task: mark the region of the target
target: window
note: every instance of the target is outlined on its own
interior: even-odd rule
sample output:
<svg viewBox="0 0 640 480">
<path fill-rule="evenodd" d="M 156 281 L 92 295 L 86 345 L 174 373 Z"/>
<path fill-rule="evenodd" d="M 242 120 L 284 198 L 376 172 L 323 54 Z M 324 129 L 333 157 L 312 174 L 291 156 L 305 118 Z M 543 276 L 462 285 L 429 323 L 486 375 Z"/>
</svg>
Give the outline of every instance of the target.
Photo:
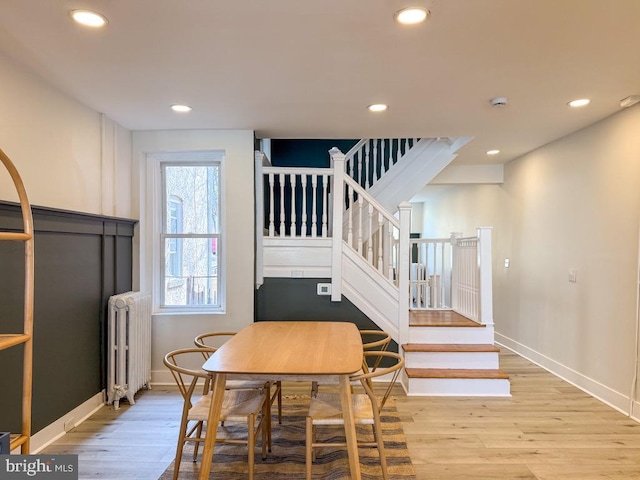
<svg viewBox="0 0 640 480">
<path fill-rule="evenodd" d="M 177 277 L 181 276 L 182 266 L 182 238 L 170 237 L 168 243 L 166 273 L 167 277 Z M 183 233 L 182 214 L 182 200 L 178 197 L 170 194 L 168 206 L 168 218 L 167 233 L 172 234 Z"/>
<path fill-rule="evenodd" d="M 167 310 L 203 310 L 208 312 L 222 309 L 223 301 L 220 261 L 221 257 L 220 178 L 221 162 L 210 157 L 221 157 L 213 152 L 190 153 L 161 154 L 159 159 L 162 205 L 162 217 L 159 254 L 160 276 L 159 282 L 160 308 Z"/>
</svg>

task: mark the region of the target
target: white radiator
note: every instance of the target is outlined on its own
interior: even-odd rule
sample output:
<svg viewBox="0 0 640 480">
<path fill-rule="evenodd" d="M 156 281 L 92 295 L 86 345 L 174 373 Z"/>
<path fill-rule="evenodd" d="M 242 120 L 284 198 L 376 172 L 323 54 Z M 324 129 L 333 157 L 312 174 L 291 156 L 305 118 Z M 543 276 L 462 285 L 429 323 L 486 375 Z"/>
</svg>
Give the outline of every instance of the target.
<svg viewBox="0 0 640 480">
<path fill-rule="evenodd" d="M 131 405 L 135 404 L 134 397 L 135 393 L 144 387 L 150 388 L 151 370 L 151 294 L 140 292 L 129 292 L 111 296 L 108 303 L 108 351 L 107 392 L 107 404 L 114 404 L 114 409 L 119 409 L 119 400 L 125 396 Z"/>
</svg>

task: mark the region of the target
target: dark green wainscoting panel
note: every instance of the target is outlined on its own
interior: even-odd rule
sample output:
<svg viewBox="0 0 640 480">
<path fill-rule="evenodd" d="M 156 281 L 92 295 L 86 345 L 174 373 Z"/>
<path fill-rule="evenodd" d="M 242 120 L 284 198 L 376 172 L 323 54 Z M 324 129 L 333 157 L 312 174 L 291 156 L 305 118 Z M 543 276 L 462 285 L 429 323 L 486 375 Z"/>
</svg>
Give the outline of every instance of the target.
<svg viewBox="0 0 640 480">
<path fill-rule="evenodd" d="M 38 207 L 33 207 L 35 238 L 35 276 L 32 434 L 37 432 L 98 393 L 104 388 L 106 367 L 106 308 L 109 296 L 132 289 L 132 242 L 135 220 L 98 216 Z M 21 332 L 23 317 L 24 243 L 20 242 L 0 242 L 0 332 L 5 333 Z M 22 368 L 22 347 L 0 350 L 0 431 L 20 431 Z M 19 205 L 9 202 L 0 202 L 0 229 L 4 231 L 22 231 L 22 226 Z"/>
</svg>

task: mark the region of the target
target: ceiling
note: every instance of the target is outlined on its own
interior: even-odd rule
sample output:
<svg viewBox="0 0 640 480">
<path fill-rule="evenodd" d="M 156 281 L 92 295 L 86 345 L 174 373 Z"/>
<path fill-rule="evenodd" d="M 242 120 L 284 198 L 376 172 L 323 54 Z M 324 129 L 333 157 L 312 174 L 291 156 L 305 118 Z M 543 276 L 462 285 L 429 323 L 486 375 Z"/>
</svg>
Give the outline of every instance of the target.
<svg viewBox="0 0 640 480">
<path fill-rule="evenodd" d="M 393 13 L 404 5 L 398 0 L 0 0 L 0 53 L 15 60 L 59 89 L 131 130 L 168 129 L 252 129 L 258 138 L 337 138 L 471 136 L 475 139 L 462 149 L 457 164 L 503 163 L 619 111 L 621 98 L 640 93 L 640 0 L 425 0 L 432 14 L 427 24 L 403 28 L 393 21 Z M 86 7 L 103 13 L 110 21 L 105 29 L 95 30 L 73 24 L 69 10 Z M 570 99 L 590 97 L 589 106 L 573 110 L 566 105 Z M 177 102 L 193 106 L 192 113 L 176 114 L 168 108 Z M 371 103 L 388 103 L 387 112 L 374 114 L 365 109 Z M 508 96 L 508 107 L 491 107 L 490 98 Z M 501 154 L 488 158 L 485 150 L 500 148 Z"/>
</svg>

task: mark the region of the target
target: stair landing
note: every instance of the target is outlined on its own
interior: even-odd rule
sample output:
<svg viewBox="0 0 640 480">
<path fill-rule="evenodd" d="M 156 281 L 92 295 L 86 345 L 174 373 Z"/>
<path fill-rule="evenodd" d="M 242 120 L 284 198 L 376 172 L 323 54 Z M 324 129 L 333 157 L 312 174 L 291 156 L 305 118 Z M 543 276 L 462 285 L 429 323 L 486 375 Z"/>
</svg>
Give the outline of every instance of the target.
<svg viewBox="0 0 640 480">
<path fill-rule="evenodd" d="M 409 313 L 409 327 L 418 327 L 422 326 L 429 327 L 484 327 L 484 325 L 478 323 L 451 310 L 411 310 Z"/>
</svg>

